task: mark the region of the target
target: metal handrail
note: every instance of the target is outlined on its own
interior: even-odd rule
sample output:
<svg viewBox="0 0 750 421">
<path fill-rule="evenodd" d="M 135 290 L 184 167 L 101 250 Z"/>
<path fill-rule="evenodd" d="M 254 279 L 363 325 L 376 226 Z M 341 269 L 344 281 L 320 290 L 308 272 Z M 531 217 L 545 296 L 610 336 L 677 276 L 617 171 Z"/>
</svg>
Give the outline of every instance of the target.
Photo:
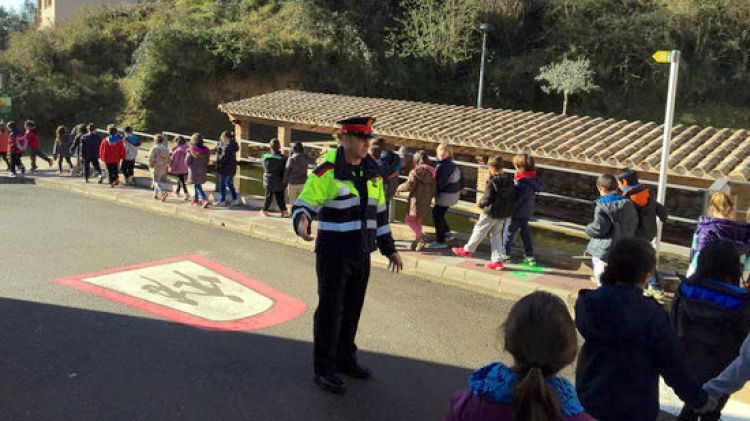
<svg viewBox="0 0 750 421">
<path fill-rule="evenodd" d="M 581 204 L 591 204 L 592 200 L 546 192 L 539 192 L 539 196 L 551 198 Z M 599 174 L 587 171 L 554 167 L 543 165 L 537 165 L 537 167 L 545 169 L 551 169 L 557 171 L 568 172 L 595 177 L 599 177 Z M 698 219 L 687 218 L 670 215 L 669 221 L 695 225 L 698 223 Z M 455 165 L 478 169 L 486 167 L 486 165 L 476 163 L 454 160 Z M 244 139 L 235 139 L 240 144 L 267 147 L 269 143 Z M 467 216 L 476 216 L 475 213 L 456 208 L 450 208 L 449 213 Z M 173 139 L 179 136 L 189 139 L 191 135 L 170 131 L 163 131 L 161 134 L 171 137 Z M 668 185 L 669 188 L 674 188 L 689 191 L 702 192 L 706 190 L 687 186 Z M 238 179 L 262 183 L 264 181 L 259 178 L 237 174 Z M 256 164 L 262 160 L 255 158 L 243 158 L 241 157 L 236 160 L 242 163 Z M 138 136 L 148 137 L 152 139 L 157 135 L 148 133 L 146 132 L 132 132 Z M 330 147 L 318 145 L 305 145 L 306 148 L 324 150 Z M 479 194 L 484 192 L 476 188 L 466 187 L 465 190 Z M 215 144 L 219 144 L 219 141 L 211 139 L 204 138 L 204 143 Z M 643 179 L 642 184 L 656 185 L 656 183 L 644 180 Z M 514 170 L 504 169 L 505 173 L 514 173 Z M 218 179 L 218 174 L 209 173 L 213 178 Z M 397 196 L 394 200 L 401 201 L 406 200 Z M 400 174 L 399 179 L 406 179 L 406 176 Z M 283 150 L 291 150 L 291 147 L 284 147 Z M 430 157 L 431 160 L 437 161 L 436 157 Z M 472 202 L 460 201 L 469 205 Z M 97 131 L 107 133 L 103 129 Z M 144 147 L 140 150 L 146 150 Z"/>
</svg>

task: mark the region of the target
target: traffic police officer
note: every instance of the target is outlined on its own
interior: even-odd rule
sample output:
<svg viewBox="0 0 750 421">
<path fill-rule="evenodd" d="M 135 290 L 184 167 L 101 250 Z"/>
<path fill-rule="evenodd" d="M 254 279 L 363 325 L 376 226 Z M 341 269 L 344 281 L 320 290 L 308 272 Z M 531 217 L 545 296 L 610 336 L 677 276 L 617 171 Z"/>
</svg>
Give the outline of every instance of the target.
<svg viewBox="0 0 750 421">
<path fill-rule="evenodd" d="M 372 117 L 353 117 L 338 122 L 340 129 L 340 147 L 327 153 L 324 162 L 308 178 L 298 200 L 293 204 L 292 217 L 295 233 L 306 240 L 311 242 L 310 224 L 313 219 L 318 219 L 318 235 L 315 246 L 319 302 L 314 318 L 314 380 L 323 389 L 332 393 L 345 393 L 345 383 L 337 376 L 336 372 L 355 378 L 370 378 L 372 371 L 359 365 L 356 356 L 355 338 L 370 272 L 370 255 L 377 247 L 389 260 L 389 270 L 397 272 L 403 268 L 403 263 L 395 248 L 389 225 L 383 180 L 376 162 L 368 154 L 369 141 L 372 137 Z"/>
</svg>

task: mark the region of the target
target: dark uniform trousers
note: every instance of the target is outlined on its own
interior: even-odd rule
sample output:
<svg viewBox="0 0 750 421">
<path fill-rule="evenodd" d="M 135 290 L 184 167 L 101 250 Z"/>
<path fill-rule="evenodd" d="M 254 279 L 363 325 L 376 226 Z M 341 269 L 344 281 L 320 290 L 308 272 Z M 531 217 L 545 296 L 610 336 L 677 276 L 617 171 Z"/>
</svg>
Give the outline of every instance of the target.
<svg viewBox="0 0 750 421">
<path fill-rule="evenodd" d="M 317 253 L 316 265 L 318 285 L 319 304 L 314 316 L 314 363 L 315 373 L 322 375 L 331 374 L 339 367 L 346 367 L 356 363 L 356 351 L 355 338 L 362 309 L 370 273 L 370 253 L 364 253 L 358 256 L 344 256 L 327 253 Z"/>
</svg>

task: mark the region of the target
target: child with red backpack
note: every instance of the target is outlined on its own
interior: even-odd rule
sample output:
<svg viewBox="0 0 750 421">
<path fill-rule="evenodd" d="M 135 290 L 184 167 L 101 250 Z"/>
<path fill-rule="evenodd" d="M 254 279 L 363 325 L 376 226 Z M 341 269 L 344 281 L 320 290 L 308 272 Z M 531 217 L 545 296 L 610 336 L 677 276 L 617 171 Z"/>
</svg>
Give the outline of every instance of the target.
<svg viewBox="0 0 750 421">
<path fill-rule="evenodd" d="M 503 235 L 506 219 L 512 216 L 515 207 L 516 193 L 513 179 L 509 176 L 504 174 L 502 157 L 498 155 L 492 158 L 488 163 L 490 175 L 484 194 L 478 205 L 483 210 L 475 226 L 468 243 L 463 247 L 456 247 L 452 249 L 453 253 L 462 257 L 471 257 L 485 236 L 489 233 L 491 241 L 491 262 L 485 266 L 489 269 L 503 269 Z"/>
<path fill-rule="evenodd" d="M 118 169 L 120 162 L 126 157 L 126 152 L 122 137 L 115 126 L 110 124 L 107 128 L 109 135 L 101 141 L 99 153 L 100 157 L 105 163 L 108 173 L 110 187 L 114 187 L 119 184 L 119 176 Z"/>
</svg>

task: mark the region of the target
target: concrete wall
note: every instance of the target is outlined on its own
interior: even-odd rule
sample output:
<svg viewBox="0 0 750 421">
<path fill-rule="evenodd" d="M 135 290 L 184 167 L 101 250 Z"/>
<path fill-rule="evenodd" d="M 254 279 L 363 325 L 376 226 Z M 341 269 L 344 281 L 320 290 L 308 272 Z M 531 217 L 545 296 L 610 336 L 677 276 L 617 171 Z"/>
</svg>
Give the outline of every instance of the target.
<svg viewBox="0 0 750 421">
<path fill-rule="evenodd" d="M 38 7 L 39 27 L 47 27 L 56 25 L 76 15 L 82 8 L 104 5 L 118 5 L 126 3 L 136 3 L 140 0 L 38 0 Z"/>
</svg>

